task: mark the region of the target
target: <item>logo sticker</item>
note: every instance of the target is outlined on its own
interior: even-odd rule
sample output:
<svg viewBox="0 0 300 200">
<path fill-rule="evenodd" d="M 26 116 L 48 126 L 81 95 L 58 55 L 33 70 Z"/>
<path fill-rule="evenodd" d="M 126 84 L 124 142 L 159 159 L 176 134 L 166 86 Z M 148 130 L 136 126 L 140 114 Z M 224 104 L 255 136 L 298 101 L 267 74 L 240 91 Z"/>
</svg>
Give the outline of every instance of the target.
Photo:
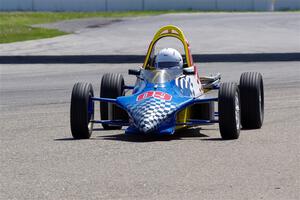
<svg viewBox="0 0 300 200">
<path fill-rule="evenodd" d="M 148 91 L 146 92 L 145 92 L 141 94 L 137 97 L 137 101 L 140 101 L 148 98 L 152 98 L 151 97 L 164 100 L 169 101 L 172 99 L 172 96 L 166 93 L 159 91 Z"/>
</svg>

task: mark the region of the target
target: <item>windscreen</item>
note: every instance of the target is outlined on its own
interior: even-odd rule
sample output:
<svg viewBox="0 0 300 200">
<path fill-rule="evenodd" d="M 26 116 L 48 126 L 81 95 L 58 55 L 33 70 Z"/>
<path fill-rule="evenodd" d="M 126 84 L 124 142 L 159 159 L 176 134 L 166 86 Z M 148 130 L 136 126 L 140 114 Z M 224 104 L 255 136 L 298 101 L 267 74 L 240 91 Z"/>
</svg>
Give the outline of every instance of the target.
<svg viewBox="0 0 300 200">
<path fill-rule="evenodd" d="M 182 69 L 180 69 L 176 67 L 168 69 L 164 69 L 146 70 L 144 68 L 141 72 L 141 77 L 151 83 L 164 83 L 173 80 L 181 75 L 182 75 Z"/>
</svg>

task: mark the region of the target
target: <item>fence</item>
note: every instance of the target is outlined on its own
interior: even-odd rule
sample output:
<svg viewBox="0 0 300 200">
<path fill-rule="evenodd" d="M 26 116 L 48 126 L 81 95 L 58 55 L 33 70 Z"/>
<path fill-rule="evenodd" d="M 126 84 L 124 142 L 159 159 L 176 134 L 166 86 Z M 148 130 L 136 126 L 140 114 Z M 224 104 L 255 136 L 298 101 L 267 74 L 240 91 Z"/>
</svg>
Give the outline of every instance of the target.
<svg viewBox="0 0 300 200">
<path fill-rule="evenodd" d="M 289 10 L 296 10 L 300 9 L 300 0 L 0 0 L 0 11 L 114 11 L 137 10 L 230 10 L 243 11 L 247 10 L 254 11 Z"/>
</svg>

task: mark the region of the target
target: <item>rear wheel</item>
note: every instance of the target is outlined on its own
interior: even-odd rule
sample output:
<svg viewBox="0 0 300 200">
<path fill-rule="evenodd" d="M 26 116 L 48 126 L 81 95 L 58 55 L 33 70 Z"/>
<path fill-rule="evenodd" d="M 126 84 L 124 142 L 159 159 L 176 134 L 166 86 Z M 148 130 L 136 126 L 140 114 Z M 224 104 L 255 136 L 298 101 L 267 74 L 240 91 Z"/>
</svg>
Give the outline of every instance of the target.
<svg viewBox="0 0 300 200">
<path fill-rule="evenodd" d="M 91 98 L 95 95 L 94 94 L 92 86 L 90 83 L 76 83 L 73 88 L 72 93 L 71 99 L 70 116 L 70 122 L 72 135 L 74 139 L 86 139 L 90 138 L 91 135 L 93 130 L 93 122 L 91 122 L 94 118 L 94 103 Z"/>
<path fill-rule="evenodd" d="M 263 79 L 261 74 L 256 72 L 246 72 L 241 75 L 239 89 L 240 87 L 241 107 L 241 123 L 243 128 L 250 129 L 254 129 L 261 128 L 262 124 L 263 124 L 264 114 L 264 94 Z"/>
<path fill-rule="evenodd" d="M 122 75 L 120 74 L 104 74 L 101 81 L 100 96 L 100 97 L 107 98 L 112 98 L 114 99 L 120 96 L 124 96 L 125 95 L 124 86 L 124 79 Z M 115 105 L 108 103 L 104 102 L 100 102 L 100 110 L 101 120 L 122 120 L 126 119 L 127 115 L 127 113 Z M 103 128 L 106 130 L 115 130 L 120 129 L 123 127 L 121 126 L 115 126 L 106 124 L 102 124 Z"/>
<path fill-rule="evenodd" d="M 236 139 L 239 137 L 241 124 L 240 123 L 240 106 L 239 93 L 239 89 L 236 83 L 223 83 L 220 85 L 219 94 L 219 100 L 218 104 L 219 116 L 219 126 L 222 139 L 230 140 L 231 139 Z"/>
</svg>

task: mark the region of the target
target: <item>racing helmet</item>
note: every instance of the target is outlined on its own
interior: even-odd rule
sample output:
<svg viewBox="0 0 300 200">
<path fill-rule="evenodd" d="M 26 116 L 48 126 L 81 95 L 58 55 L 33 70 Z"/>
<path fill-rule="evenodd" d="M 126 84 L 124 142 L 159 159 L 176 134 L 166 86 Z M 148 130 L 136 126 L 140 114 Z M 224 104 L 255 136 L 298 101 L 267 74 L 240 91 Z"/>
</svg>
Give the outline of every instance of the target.
<svg viewBox="0 0 300 200">
<path fill-rule="evenodd" d="M 154 67 L 158 69 L 162 69 L 173 68 L 173 67 L 181 69 L 183 68 L 183 59 L 180 53 L 176 50 L 172 48 L 165 48 L 161 50 L 158 53 L 155 58 Z"/>
</svg>

